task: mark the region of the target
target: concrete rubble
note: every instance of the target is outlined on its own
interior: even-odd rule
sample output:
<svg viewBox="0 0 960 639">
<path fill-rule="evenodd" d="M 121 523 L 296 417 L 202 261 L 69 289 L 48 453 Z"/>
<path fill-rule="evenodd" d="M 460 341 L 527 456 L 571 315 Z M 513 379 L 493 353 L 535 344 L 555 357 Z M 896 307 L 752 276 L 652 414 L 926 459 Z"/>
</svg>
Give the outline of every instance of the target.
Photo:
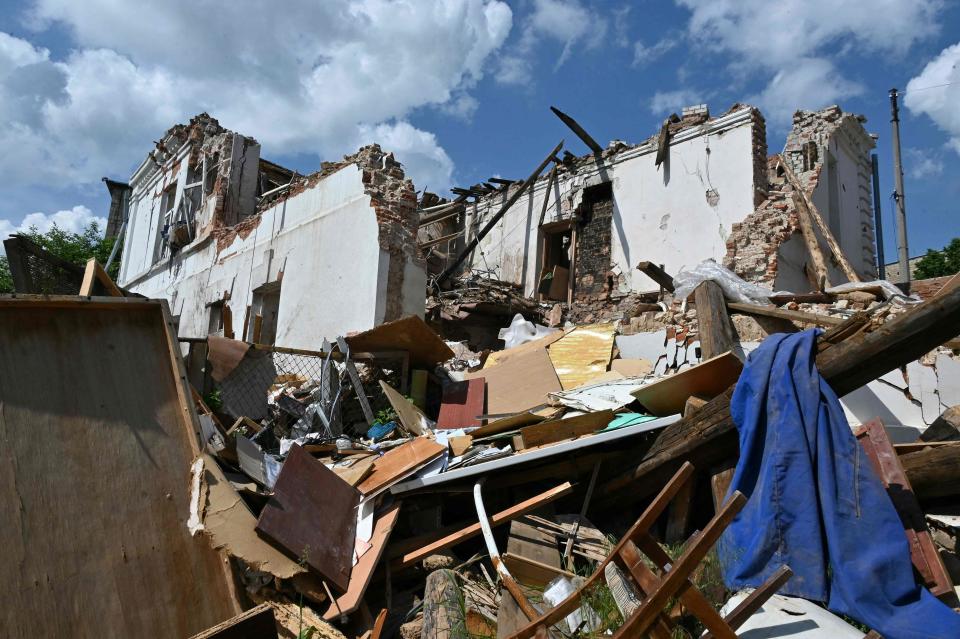
<svg viewBox="0 0 960 639">
<path fill-rule="evenodd" d="M 893 284 L 876 280 L 869 153 L 874 144 L 863 119 L 834 107 L 797 113 L 782 152 L 769 157 L 762 112 L 740 103 L 713 117 L 705 104 L 668 117 L 657 134 L 636 145 L 615 141 L 602 148 L 569 116 L 555 112 L 593 152 L 553 154 L 526 181 L 492 178 L 450 197 L 417 192 L 400 163 L 376 143 L 303 176 L 262 158 L 258 142 L 202 115 L 166 131 L 127 185 L 111 181 L 111 222 L 125 240 L 116 286 L 93 260 L 87 266 L 77 295 L 34 295 L 27 276 L 16 295 L 0 297 L 0 325 L 44 317 L 25 332 L 0 331 L 0 470 L 9 502 L 25 515 L 1 530 L 18 561 L 7 563 L 7 600 L 28 602 L 7 612 L 14 637 L 35 618 L 38 598 L 91 609 L 84 580 L 164 581 L 155 603 L 125 599 L 121 587 L 97 591 L 104 636 L 148 632 L 149 623 L 184 637 L 877 636 L 866 619 L 832 614 L 827 602 L 784 596 L 798 566 L 774 565 L 751 590 L 730 587 L 716 550 L 742 508 L 767 494 L 728 490 L 741 460 L 730 396 L 769 337 L 818 328 L 813 359 L 903 521 L 917 592 L 933 593 L 944 605 L 959 606 L 954 584 L 960 576 L 960 277 Z M 133 528 L 125 530 L 87 496 L 87 479 L 115 472 L 118 498 L 161 500 L 148 519 L 125 509 Z M 76 506 L 67 520 L 49 514 L 48 548 L 21 542 L 54 506 L 44 491 L 22 483 L 55 472 L 55 487 L 73 486 Z M 73 580 L 35 558 L 52 552 L 72 566 L 85 562 L 103 572 Z M 56 264 L 16 238 L 6 241 L 12 264 Z M 71 628 L 54 611 L 41 628 L 50 634 L 94 636 L 93 627 Z M 101 376 L 128 394 L 78 396 Z M 77 548 L 103 515 L 102 544 Z M 69 356 L 55 365 L 76 375 L 58 374 L 33 359 Z M 96 481 L 88 493 L 100 498 L 109 485 Z M 40 444 L 50 433 L 72 443 Z"/>
</svg>

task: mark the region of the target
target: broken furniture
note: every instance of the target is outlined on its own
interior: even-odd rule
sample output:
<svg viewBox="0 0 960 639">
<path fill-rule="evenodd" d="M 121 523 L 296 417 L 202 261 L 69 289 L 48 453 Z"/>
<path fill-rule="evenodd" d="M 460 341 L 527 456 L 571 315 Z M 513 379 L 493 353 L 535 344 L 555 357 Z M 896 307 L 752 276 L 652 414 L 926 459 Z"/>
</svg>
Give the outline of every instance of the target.
<svg viewBox="0 0 960 639">
<path fill-rule="evenodd" d="M 789 568 L 779 571 L 747 601 L 726 617 L 721 617 L 688 578 L 745 503 L 747 498 L 737 492 L 732 495 L 701 533 L 693 537 L 676 560 L 672 560 L 650 534 L 650 529 L 682 487 L 692 476 L 694 467 L 686 462 L 666 485 L 587 581 L 571 595 L 545 614 L 541 615 L 513 635 L 510 639 L 525 639 L 535 636 L 545 636 L 545 631 L 579 607 L 581 598 L 593 585 L 606 580 L 605 568 L 613 562 L 634 581 L 630 587 L 640 595 L 640 603 L 631 614 L 624 613 L 625 622 L 612 636 L 625 638 L 641 636 L 646 633 L 658 638 L 669 639 L 672 621 L 662 611 L 671 599 L 679 598 L 690 612 L 702 622 L 712 637 L 735 638 L 735 629 L 765 602 L 790 575 Z M 659 573 L 646 565 L 644 555 L 657 567 Z"/>
</svg>

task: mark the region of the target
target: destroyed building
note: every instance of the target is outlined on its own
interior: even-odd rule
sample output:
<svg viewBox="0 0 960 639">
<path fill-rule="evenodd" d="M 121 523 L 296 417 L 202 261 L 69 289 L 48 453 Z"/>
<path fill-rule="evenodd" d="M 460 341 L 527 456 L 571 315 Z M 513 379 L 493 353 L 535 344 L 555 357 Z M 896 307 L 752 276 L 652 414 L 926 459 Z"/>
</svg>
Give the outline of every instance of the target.
<svg viewBox="0 0 960 639">
<path fill-rule="evenodd" d="M 203 113 L 186 124 L 169 129 L 130 179 L 129 207 L 119 284 L 139 294 L 167 299 L 179 321 L 180 335 L 199 336 L 214 333 L 262 343 L 308 348 L 326 337 L 364 329 L 411 313 L 422 314 L 426 278 L 423 258 L 415 243 L 417 217 L 414 187 L 392 155 L 371 144 L 338 162 L 324 163 L 320 171 L 304 177 L 260 157 L 260 145 L 252 138 L 222 128 L 216 120 Z"/>
</svg>

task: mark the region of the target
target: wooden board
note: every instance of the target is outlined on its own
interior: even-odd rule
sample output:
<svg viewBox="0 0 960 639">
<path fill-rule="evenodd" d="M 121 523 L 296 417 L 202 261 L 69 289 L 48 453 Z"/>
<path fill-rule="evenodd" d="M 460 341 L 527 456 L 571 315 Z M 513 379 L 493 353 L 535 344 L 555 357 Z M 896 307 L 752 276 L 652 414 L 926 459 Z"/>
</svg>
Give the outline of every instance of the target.
<svg viewBox="0 0 960 639">
<path fill-rule="evenodd" d="M 463 381 L 450 383 L 444 388 L 441 406 L 437 420 L 436 428 L 451 428 L 478 427 L 482 425 L 477 416 L 485 414 L 485 380 L 481 377 Z"/>
<path fill-rule="evenodd" d="M 565 419 L 546 421 L 523 428 L 520 432 L 525 448 L 540 446 L 593 433 L 606 427 L 613 420 L 613 410 L 604 410 L 585 414 Z"/>
<path fill-rule="evenodd" d="M 374 462 L 373 472 L 356 487 L 365 496 L 371 496 L 375 495 L 401 480 L 441 455 L 446 448 L 429 438 L 418 437 L 389 451 Z"/>
<path fill-rule="evenodd" d="M 549 393 L 562 390 L 551 360 L 545 349 L 537 348 L 517 355 L 500 364 L 464 375 L 466 380 L 481 377 L 486 379 L 487 399 L 487 410 L 492 414 L 511 413 L 518 413 L 547 403 Z"/>
<path fill-rule="evenodd" d="M 630 359 L 622 359 L 618 358 L 611 361 L 610 370 L 619 373 L 625 377 L 632 377 L 643 376 L 653 371 L 653 364 L 648 360 L 642 358 Z"/>
<path fill-rule="evenodd" d="M 557 331 L 541 338 L 507 349 L 490 353 L 484 363 L 483 369 L 491 368 L 496 365 L 505 363 L 510 360 L 519 355 L 546 348 L 563 337 L 569 331 L 557 330 Z"/>
<path fill-rule="evenodd" d="M 522 566 L 523 571 L 512 575 L 524 586 L 538 591 L 542 599 L 542 588 L 547 584 L 537 577 L 542 576 L 544 570 L 554 569 L 560 572 L 561 556 L 554 537 L 521 520 L 511 522 L 510 535 L 508 539 L 506 556 L 510 556 L 513 567 L 520 567 L 516 558 L 525 559 L 545 567 L 537 572 L 528 563 Z M 526 625 L 528 621 L 514 599 L 505 589 L 501 589 L 500 607 L 498 611 L 497 638 L 509 637 L 512 633 Z M 542 608 L 547 609 L 543 603 Z"/>
<path fill-rule="evenodd" d="M 664 416 L 682 413 L 687 399 L 692 395 L 711 398 L 720 394 L 732 384 L 736 382 L 742 369 L 742 363 L 731 351 L 717 357 L 647 385 L 633 393 L 639 402 L 653 415 Z"/>
<path fill-rule="evenodd" d="M 290 450 L 274 487 L 274 493 L 260 514 L 256 531 L 297 561 L 303 561 L 306 565 L 341 591 L 347 590 L 351 571 L 357 521 L 357 509 L 361 494 L 298 445 L 294 445 Z"/>
<path fill-rule="evenodd" d="M 375 352 L 382 351 L 409 351 L 410 362 L 413 366 L 431 369 L 436 365 L 452 358 L 454 353 L 438 335 L 418 316 L 409 316 L 395 321 L 385 323 L 372 329 L 346 337 L 346 341 L 349 345 L 352 351 Z"/>
<path fill-rule="evenodd" d="M 528 425 L 544 421 L 546 417 L 533 413 L 525 412 L 521 412 L 514 415 L 492 421 L 471 433 L 474 440 L 484 437 L 513 430 Z"/>
<path fill-rule="evenodd" d="M 563 390 L 568 390 L 582 385 L 607 371 L 611 360 L 615 334 L 615 323 L 579 326 L 549 347 L 549 355 Z"/>
<path fill-rule="evenodd" d="M 202 536 L 191 537 L 186 525 L 190 512 L 190 463 L 199 453 L 197 419 L 165 302 L 131 298 L 17 296 L 0 296 L 0 488 L 0 502 L 7 507 L 0 528 L 4 559 L 0 567 L 0 598 L 3 602 L 3 635 L 13 637 L 187 637 L 240 613 L 228 565 Z"/>
<path fill-rule="evenodd" d="M 221 623 L 201 633 L 195 635 L 190 639 L 276 639 L 277 633 L 273 609 L 267 604 L 261 604 L 253 608 Z"/>
<path fill-rule="evenodd" d="M 377 517 L 370 542 L 371 546 L 360 558 L 353 568 L 350 578 L 349 585 L 345 593 L 336 599 L 336 604 L 331 604 L 323 615 L 326 620 L 335 620 L 340 616 L 350 614 L 359 608 L 379 561 L 398 518 L 401 505 L 398 501 Z"/>
</svg>

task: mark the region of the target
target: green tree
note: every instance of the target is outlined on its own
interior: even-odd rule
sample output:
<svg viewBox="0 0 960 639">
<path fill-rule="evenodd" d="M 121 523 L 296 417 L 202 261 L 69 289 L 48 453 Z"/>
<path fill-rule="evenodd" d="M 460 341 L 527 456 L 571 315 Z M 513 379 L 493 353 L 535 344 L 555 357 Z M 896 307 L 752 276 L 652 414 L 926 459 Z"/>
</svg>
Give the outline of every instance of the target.
<svg viewBox="0 0 960 639">
<path fill-rule="evenodd" d="M 83 267 L 89 258 L 96 258 L 99 263 L 105 265 L 117 238 L 103 238 L 103 232 L 96 221 L 92 221 L 81 233 L 72 233 L 54 224 L 50 230 L 41 234 L 36 227 L 32 227 L 26 232 L 22 234 L 40 246 L 61 258 Z M 4 254 L 0 259 L 0 293 L 10 293 L 14 291 L 7 258 Z M 119 270 L 120 257 L 119 252 L 107 273 L 116 281 Z"/>
<path fill-rule="evenodd" d="M 960 238 L 954 238 L 946 247 L 938 251 L 930 249 L 923 258 L 918 261 L 915 271 L 915 278 L 922 279 L 951 275 L 960 272 Z"/>
</svg>

